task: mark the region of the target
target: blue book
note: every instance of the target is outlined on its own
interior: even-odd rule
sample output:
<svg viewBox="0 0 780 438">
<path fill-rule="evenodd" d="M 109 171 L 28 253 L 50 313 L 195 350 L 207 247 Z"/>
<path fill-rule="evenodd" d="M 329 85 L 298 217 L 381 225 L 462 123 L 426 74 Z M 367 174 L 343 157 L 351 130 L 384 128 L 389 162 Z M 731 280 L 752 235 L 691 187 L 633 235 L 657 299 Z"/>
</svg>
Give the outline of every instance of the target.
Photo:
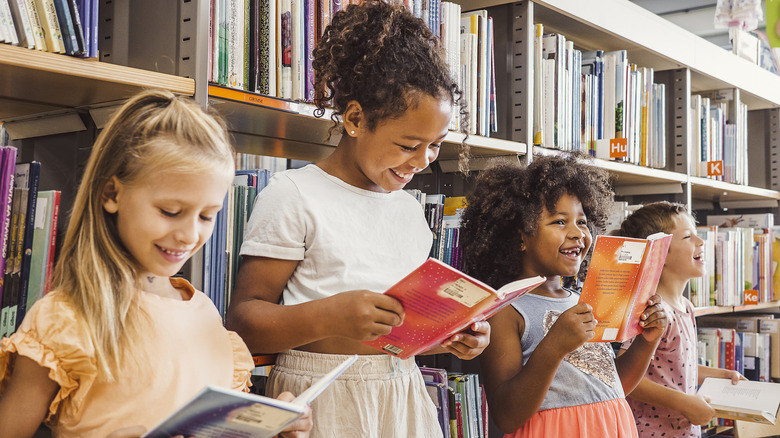
<svg viewBox="0 0 780 438">
<path fill-rule="evenodd" d="M 65 54 L 73 56 L 78 54 L 78 43 L 75 34 L 75 29 L 69 7 L 69 0 L 53 0 L 58 21 L 65 49 Z"/>
</svg>

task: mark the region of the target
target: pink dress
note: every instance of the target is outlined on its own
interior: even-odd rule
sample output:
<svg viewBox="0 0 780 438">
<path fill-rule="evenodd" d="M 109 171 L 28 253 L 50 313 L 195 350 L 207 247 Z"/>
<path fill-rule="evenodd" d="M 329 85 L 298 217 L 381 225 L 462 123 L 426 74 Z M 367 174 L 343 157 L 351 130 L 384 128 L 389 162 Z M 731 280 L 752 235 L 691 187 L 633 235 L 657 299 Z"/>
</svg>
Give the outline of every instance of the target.
<svg viewBox="0 0 780 438">
<path fill-rule="evenodd" d="M 658 346 L 645 375 L 649 380 L 672 389 L 692 395 L 696 393 L 698 378 L 697 343 L 696 327 L 693 304 L 684 297 L 685 310 L 681 311 L 665 303 L 666 312 L 669 319 L 669 324 Z M 628 401 L 633 411 L 640 437 L 693 437 L 697 438 L 701 436 L 700 427 L 689 422 L 680 412 L 634 400 L 629 396 Z M 626 349 L 632 341 L 626 341 L 621 348 Z"/>
</svg>

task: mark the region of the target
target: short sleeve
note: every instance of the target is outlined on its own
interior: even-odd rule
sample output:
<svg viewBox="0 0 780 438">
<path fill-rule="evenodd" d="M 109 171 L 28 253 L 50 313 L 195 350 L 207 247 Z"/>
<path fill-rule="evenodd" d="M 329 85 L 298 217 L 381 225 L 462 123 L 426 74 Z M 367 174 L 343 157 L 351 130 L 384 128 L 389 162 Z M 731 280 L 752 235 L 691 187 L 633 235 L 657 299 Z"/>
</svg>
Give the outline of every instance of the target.
<svg viewBox="0 0 780 438">
<path fill-rule="evenodd" d="M 259 256 L 287 260 L 302 260 L 304 256 L 306 229 L 306 218 L 300 193 L 298 186 L 283 172 L 273 176 L 268 186 L 258 194 L 249 220 L 246 228 L 244 240 L 239 253 L 243 256 Z"/>
<path fill-rule="evenodd" d="M 239 335 L 229 330 L 228 333 L 232 346 L 234 361 L 233 381 L 232 382 L 231 389 L 247 392 L 251 384 L 250 380 L 251 372 L 254 368 L 254 361 L 247 347 Z"/>
<path fill-rule="evenodd" d="M 4 391 L 12 371 L 15 356 L 25 356 L 42 366 L 49 369 L 48 377 L 59 385 L 59 389 L 50 406 L 46 421 L 49 422 L 58 412 L 65 413 L 70 418 L 79 418 L 85 397 L 94 383 L 98 373 L 92 346 L 88 337 L 77 320 L 73 308 L 55 294 L 51 293 L 35 304 L 26 315 L 18 331 L 9 337 L 3 339 L 0 345 L 0 391 Z"/>
</svg>

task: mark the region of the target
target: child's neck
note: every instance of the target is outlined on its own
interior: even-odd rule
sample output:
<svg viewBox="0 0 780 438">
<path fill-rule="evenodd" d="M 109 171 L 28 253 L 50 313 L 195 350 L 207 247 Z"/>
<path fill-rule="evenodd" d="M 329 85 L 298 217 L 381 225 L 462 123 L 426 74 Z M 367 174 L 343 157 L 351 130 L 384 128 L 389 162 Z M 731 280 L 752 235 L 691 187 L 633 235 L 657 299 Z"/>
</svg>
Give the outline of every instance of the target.
<svg viewBox="0 0 780 438">
<path fill-rule="evenodd" d="M 562 286 L 560 276 L 546 276 L 546 281 L 536 288 L 531 291 L 530 293 L 542 296 L 554 298 L 563 298 L 568 297 L 569 293 Z M 534 274 L 532 275 L 525 275 L 523 278 L 535 276 L 539 274 Z"/>
<path fill-rule="evenodd" d="M 145 292 L 154 294 L 166 298 L 177 300 L 183 300 L 181 292 L 172 285 L 169 277 L 163 277 L 148 273 L 144 273 L 139 277 L 140 279 L 141 289 Z"/>
<path fill-rule="evenodd" d="M 657 287 L 657 294 L 662 297 L 667 304 L 680 311 L 684 312 L 686 308 L 683 297 L 683 293 L 688 281 L 669 277 L 662 274 Z"/>
</svg>

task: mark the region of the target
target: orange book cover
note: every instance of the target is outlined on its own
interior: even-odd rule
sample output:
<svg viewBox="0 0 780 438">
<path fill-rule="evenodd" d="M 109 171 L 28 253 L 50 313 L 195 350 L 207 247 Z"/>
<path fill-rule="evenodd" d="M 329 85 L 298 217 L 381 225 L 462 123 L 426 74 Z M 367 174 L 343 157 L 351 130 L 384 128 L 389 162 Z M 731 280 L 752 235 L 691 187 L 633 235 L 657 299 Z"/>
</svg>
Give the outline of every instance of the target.
<svg viewBox="0 0 780 438">
<path fill-rule="evenodd" d="M 394 356 L 404 359 L 428 350 L 464 329 L 474 322 L 488 318 L 513 300 L 541 284 L 545 279 L 539 276 L 520 280 L 510 283 L 497 290 L 436 259 L 430 258 L 423 264 L 390 288 L 384 293 L 399 300 L 405 311 L 405 318 L 403 324 L 393 328 L 391 332 L 365 344 Z"/>
<path fill-rule="evenodd" d="M 593 315 L 598 322 L 595 331 L 595 336 L 589 342 L 621 342 L 634 337 L 642 331 L 639 320 L 648 300 L 655 292 L 664 264 L 672 236 L 664 233 L 657 233 L 644 239 L 602 235 L 597 236 L 588 270 L 579 301 L 590 304 L 593 309 Z"/>
</svg>

